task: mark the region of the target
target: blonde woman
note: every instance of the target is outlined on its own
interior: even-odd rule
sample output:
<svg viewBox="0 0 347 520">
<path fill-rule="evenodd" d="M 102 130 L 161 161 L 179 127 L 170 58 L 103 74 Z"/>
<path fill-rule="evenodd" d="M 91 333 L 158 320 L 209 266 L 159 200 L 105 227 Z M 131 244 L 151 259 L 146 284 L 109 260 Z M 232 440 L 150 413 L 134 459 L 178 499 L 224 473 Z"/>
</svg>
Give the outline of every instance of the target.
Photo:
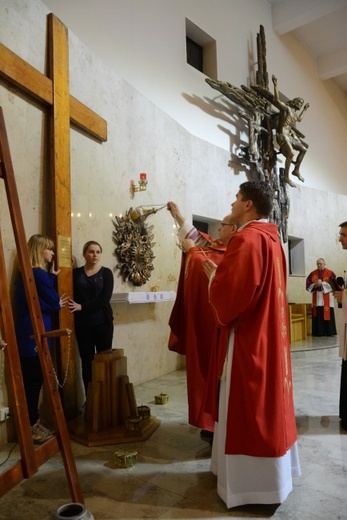
<svg viewBox="0 0 347 520">
<path fill-rule="evenodd" d="M 47 429 L 40 423 L 38 408 L 40 392 L 43 382 L 43 376 L 36 346 L 35 340 L 30 338 L 33 334 L 33 328 L 31 323 L 30 314 L 22 278 L 19 275 L 16 303 L 17 308 L 16 319 L 16 331 L 17 341 L 21 363 L 22 373 L 34 443 L 41 444 L 54 435 Z M 55 270 L 54 261 L 54 242 L 46 235 L 35 234 L 28 241 L 29 254 L 39 300 L 45 332 L 52 330 L 52 316 L 66 305 L 68 299 L 65 295 L 59 296 L 54 286 L 59 270 Z M 47 340 L 51 349 L 51 339 Z"/>
</svg>

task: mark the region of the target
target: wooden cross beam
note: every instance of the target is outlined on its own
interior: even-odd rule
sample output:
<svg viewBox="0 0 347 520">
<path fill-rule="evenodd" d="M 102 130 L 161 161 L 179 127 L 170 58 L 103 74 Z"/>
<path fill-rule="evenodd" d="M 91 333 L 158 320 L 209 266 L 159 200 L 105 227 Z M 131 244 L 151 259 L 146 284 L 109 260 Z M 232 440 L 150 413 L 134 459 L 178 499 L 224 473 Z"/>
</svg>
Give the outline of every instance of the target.
<svg viewBox="0 0 347 520">
<path fill-rule="evenodd" d="M 30 100 L 37 102 L 48 112 L 49 118 L 50 180 L 50 215 L 46 215 L 46 219 L 49 223 L 49 233 L 55 240 L 57 265 L 62 270 L 58 277 L 58 293 L 73 295 L 71 260 L 71 233 L 70 128 L 71 124 L 84 133 L 100 142 L 107 141 L 107 124 L 105 120 L 69 94 L 69 64 L 68 31 L 62 22 L 51 13 L 47 17 L 48 63 L 48 72 L 47 77 L 0 43 L 0 80 L 16 88 Z M 58 371 L 61 379 L 69 364 L 68 378 L 62 391 L 62 399 L 67 420 L 74 417 L 77 409 L 76 368 L 74 347 L 75 343 L 73 336 L 69 346 L 66 337 L 60 340 Z M 59 328 L 73 330 L 73 316 L 64 310 L 59 318 Z"/>
</svg>

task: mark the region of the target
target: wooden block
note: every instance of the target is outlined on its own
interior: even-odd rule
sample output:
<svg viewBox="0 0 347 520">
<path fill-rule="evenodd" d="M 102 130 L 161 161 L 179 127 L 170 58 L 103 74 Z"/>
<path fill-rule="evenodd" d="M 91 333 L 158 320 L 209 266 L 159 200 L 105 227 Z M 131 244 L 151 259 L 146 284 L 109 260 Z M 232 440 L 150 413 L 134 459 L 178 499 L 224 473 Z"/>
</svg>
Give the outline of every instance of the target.
<svg viewBox="0 0 347 520">
<path fill-rule="evenodd" d="M 98 412 L 99 416 L 100 423 L 102 428 L 106 428 L 111 424 L 110 417 L 110 397 L 107 391 L 107 367 L 105 363 L 94 360 L 92 372 L 93 372 L 93 384 L 95 387 L 95 384 L 99 385 L 100 399 L 100 403 Z"/>
<path fill-rule="evenodd" d="M 93 388 L 93 407 L 92 424 L 91 428 L 93 432 L 100 432 L 102 429 L 100 414 L 101 410 L 100 408 L 101 394 L 101 384 L 99 383 L 94 383 Z"/>
<path fill-rule="evenodd" d="M 99 361 L 104 361 L 108 362 L 112 359 L 115 359 L 124 356 L 124 349 L 110 349 L 99 353 L 95 353 L 94 360 Z"/>
<path fill-rule="evenodd" d="M 133 418 L 138 416 L 136 399 L 135 396 L 134 388 L 132 383 L 127 383 L 126 385 L 126 389 L 130 411 L 130 417 L 134 417 Z"/>
<path fill-rule="evenodd" d="M 127 358 L 123 356 L 113 359 L 110 367 L 111 369 L 110 381 L 111 389 L 110 391 L 111 395 L 111 420 L 112 426 L 116 426 L 122 424 L 121 401 L 121 391 L 122 393 L 120 377 L 127 376 Z"/>
<path fill-rule="evenodd" d="M 124 424 L 126 420 L 130 415 L 130 410 L 127 392 L 126 390 L 126 386 L 129 382 L 129 378 L 126 374 L 126 376 L 121 376 L 119 377 L 120 399 L 120 420 L 122 424 Z"/>
</svg>

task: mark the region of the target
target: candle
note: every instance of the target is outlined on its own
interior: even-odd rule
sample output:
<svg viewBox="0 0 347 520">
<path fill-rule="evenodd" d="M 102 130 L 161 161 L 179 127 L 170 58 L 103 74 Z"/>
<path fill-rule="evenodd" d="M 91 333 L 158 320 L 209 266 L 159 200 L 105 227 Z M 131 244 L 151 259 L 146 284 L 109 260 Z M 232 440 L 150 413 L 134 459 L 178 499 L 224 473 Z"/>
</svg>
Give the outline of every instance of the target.
<svg viewBox="0 0 347 520">
<path fill-rule="evenodd" d="M 146 180 L 146 173 L 140 173 L 140 180 Z"/>
</svg>

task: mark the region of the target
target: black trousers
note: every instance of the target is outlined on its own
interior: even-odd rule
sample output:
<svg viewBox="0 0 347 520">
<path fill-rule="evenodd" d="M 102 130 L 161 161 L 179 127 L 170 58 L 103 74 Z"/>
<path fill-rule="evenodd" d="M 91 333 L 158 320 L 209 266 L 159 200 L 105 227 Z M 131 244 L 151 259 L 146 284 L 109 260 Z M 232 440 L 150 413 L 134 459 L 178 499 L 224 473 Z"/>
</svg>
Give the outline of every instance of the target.
<svg viewBox="0 0 347 520">
<path fill-rule="evenodd" d="M 312 318 L 312 336 L 333 336 L 338 334 L 336 329 L 334 309 L 330 307 L 330 320 L 324 320 L 324 307 L 317 307 L 317 316 Z"/>
<path fill-rule="evenodd" d="M 39 415 L 38 409 L 40 393 L 43 382 L 43 376 L 40 361 L 38 356 L 32 356 L 28 357 L 20 357 L 23 380 L 29 414 L 29 418 L 31 426 L 37 422 Z"/>
<path fill-rule="evenodd" d="M 98 353 L 112 348 L 113 331 L 114 331 L 113 322 L 109 323 L 105 323 L 97 325 L 90 325 L 87 323 L 81 324 L 83 323 L 76 324 L 75 329 L 76 336 L 82 367 L 82 377 L 86 395 L 87 393 L 88 385 L 92 378 L 92 363 L 96 351 Z"/>
</svg>

